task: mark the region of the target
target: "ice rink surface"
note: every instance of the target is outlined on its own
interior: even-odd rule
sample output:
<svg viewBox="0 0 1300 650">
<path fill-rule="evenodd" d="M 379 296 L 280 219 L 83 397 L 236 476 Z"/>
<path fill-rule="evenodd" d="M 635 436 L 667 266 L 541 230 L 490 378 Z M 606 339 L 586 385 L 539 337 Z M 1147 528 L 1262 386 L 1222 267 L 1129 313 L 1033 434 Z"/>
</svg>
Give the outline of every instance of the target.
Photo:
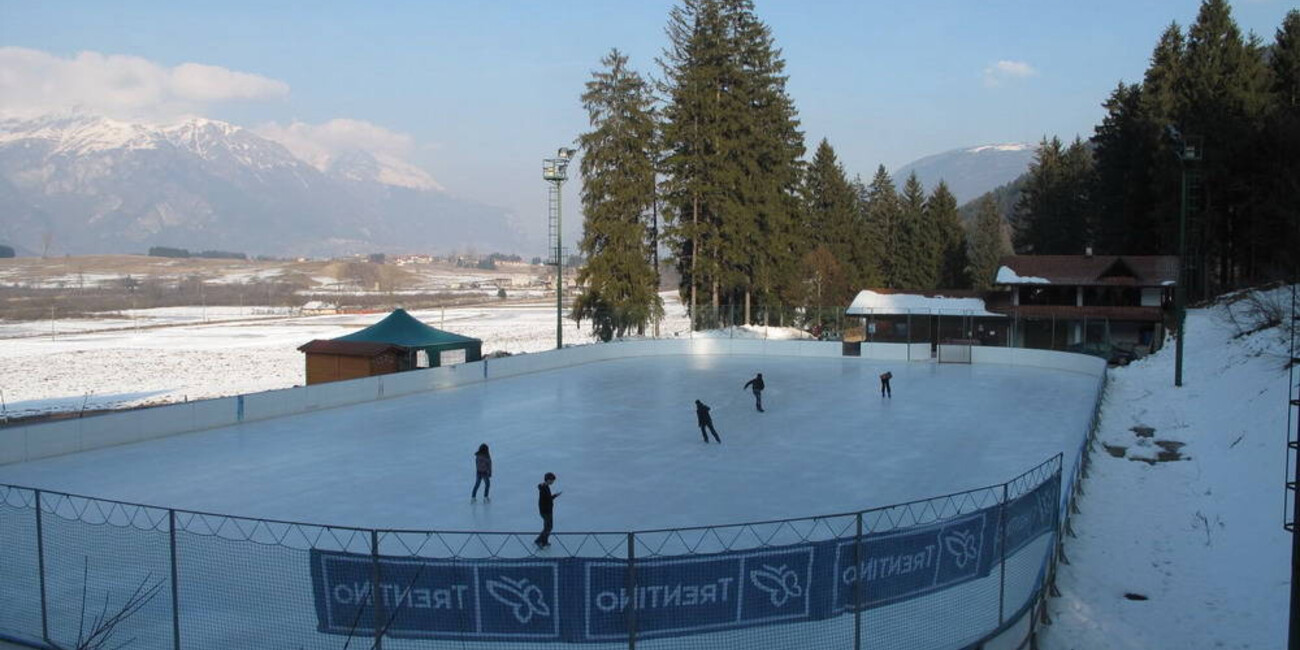
<svg viewBox="0 0 1300 650">
<path fill-rule="evenodd" d="M 479 384 L 0 467 L 1 483 L 187 510 L 334 525 L 381 528 L 528 532 L 538 529 L 536 485 L 546 471 L 557 473 L 556 532 L 640 530 L 742 522 L 848 512 L 1002 483 L 1062 451 L 1064 467 L 1071 467 L 1091 416 L 1096 378 L 1082 374 L 1026 367 L 766 356 L 667 356 L 606 361 Z M 494 462 L 491 502 L 470 503 L 475 450 L 481 442 L 490 445 Z M 723 444 L 703 443 L 696 423 L 693 400 L 709 404 Z M 765 374 L 764 413 L 756 412 L 752 395 L 741 386 L 757 372 Z M 893 398 L 880 397 L 878 374 L 892 371 Z"/>
</svg>

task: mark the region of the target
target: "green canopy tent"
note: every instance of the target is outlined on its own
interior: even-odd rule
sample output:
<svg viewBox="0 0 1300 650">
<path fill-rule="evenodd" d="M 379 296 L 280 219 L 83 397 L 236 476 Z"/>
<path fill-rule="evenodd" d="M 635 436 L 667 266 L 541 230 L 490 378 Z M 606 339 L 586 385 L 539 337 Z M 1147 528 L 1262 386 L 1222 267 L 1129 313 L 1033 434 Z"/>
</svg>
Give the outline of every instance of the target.
<svg viewBox="0 0 1300 650">
<path fill-rule="evenodd" d="M 331 339 L 335 341 L 368 342 L 392 344 L 412 350 L 408 368 L 416 367 L 415 358 L 416 351 L 424 350 L 427 354 L 430 367 L 440 366 L 445 353 L 464 350 L 464 362 L 481 361 L 481 340 L 448 332 L 426 325 L 399 308 L 383 319 L 371 326 L 351 334 Z"/>
</svg>

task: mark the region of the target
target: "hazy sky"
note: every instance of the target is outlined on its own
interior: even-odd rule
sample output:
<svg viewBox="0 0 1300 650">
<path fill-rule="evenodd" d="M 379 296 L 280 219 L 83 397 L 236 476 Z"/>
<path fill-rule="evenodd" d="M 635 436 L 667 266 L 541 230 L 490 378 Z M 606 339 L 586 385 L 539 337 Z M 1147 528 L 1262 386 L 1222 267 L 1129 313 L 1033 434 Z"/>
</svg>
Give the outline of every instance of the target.
<svg viewBox="0 0 1300 650">
<path fill-rule="evenodd" d="M 161 118 L 194 113 L 298 139 L 321 150 L 357 146 L 405 159 L 427 171 L 451 194 L 510 209 L 544 233 L 547 187 L 540 175 L 541 161 L 589 127 L 578 97 L 604 54 L 617 46 L 641 73 L 657 76 L 670 0 L 342 2 L 176 2 L 0 0 L 0 112 L 25 113 L 77 104 L 121 117 Z M 770 26 L 787 63 L 788 91 L 794 99 L 810 151 L 827 137 L 849 173 L 869 177 L 880 163 L 892 169 L 927 155 L 979 144 L 1036 141 L 1044 135 L 1089 136 L 1102 115 L 1099 105 L 1119 81 L 1138 81 L 1161 31 L 1173 20 L 1186 27 L 1196 16 L 1198 0 L 944 0 L 940 1 L 756 0 L 758 15 Z M 1287 10 L 1296 5 L 1289 0 L 1237 0 L 1232 10 L 1239 25 L 1270 43 Z M 577 182 L 566 185 L 566 205 L 576 207 Z"/>
</svg>

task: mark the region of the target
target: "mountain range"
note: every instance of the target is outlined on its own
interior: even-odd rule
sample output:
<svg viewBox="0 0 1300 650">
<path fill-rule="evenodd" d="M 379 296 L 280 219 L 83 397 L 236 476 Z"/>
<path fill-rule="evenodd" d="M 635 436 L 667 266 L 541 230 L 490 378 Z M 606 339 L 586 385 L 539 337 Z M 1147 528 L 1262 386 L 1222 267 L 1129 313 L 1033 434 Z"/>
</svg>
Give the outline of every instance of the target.
<svg viewBox="0 0 1300 650">
<path fill-rule="evenodd" d="M 458 199 L 445 192 L 423 171 L 394 159 L 354 149 L 312 164 L 295 156 L 284 146 L 242 127 L 198 117 L 163 125 L 125 122 L 94 115 L 68 113 L 33 119 L 0 119 L 0 243 L 9 243 L 22 254 L 142 253 L 152 246 L 242 252 L 250 255 L 321 256 L 374 252 L 449 252 L 471 248 L 482 252 L 523 250 L 525 238 L 506 210 Z"/>
<path fill-rule="evenodd" d="M 422 170 L 393 157 L 355 149 L 309 158 L 297 156 L 282 144 L 243 127 L 200 117 L 164 124 L 128 122 L 71 111 L 37 118 L 0 119 L 0 243 L 12 246 L 22 255 L 141 253 L 156 246 L 276 256 L 335 256 L 355 253 L 526 252 L 532 242 L 507 210 L 452 197 Z M 961 205 L 1018 177 L 1027 170 L 1036 148 L 1025 144 L 1001 144 L 954 150 L 906 164 L 892 174 L 898 188 L 913 171 L 929 191 L 943 178 Z"/>
</svg>

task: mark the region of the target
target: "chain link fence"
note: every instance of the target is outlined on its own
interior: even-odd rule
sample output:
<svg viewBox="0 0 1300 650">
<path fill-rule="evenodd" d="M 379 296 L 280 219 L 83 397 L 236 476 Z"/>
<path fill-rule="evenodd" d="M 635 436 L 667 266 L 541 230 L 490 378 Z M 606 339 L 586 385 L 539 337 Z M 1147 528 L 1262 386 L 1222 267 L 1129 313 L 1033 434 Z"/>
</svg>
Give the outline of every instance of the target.
<svg viewBox="0 0 1300 650">
<path fill-rule="evenodd" d="M 1058 455 L 1004 484 L 859 512 L 731 525 L 625 532 L 555 533 L 549 550 L 534 547 L 533 534 L 363 529 L 245 518 L 117 502 L 0 484 L 0 584 L 0 635 L 38 647 L 77 648 L 533 648 L 572 645 L 587 648 L 961 648 L 982 642 L 1017 620 L 1041 597 L 1055 561 L 1068 491 L 1062 484 L 1062 456 Z"/>
</svg>

